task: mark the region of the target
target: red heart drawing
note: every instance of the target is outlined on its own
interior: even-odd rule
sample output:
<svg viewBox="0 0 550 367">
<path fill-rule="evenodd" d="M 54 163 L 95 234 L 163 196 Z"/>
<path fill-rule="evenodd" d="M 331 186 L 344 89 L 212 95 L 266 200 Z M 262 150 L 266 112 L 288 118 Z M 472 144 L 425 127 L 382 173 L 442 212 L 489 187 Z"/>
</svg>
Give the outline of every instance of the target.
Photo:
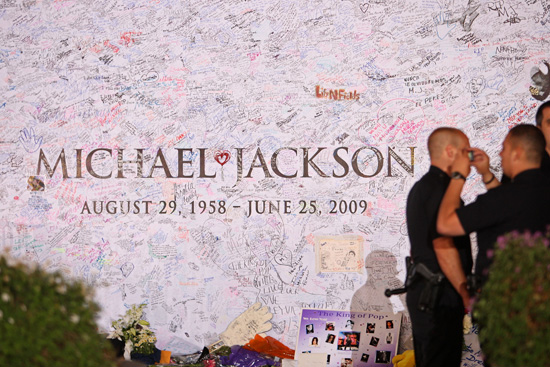
<svg viewBox="0 0 550 367">
<path fill-rule="evenodd" d="M 219 164 L 223 166 L 225 164 L 230 160 L 231 156 L 230 152 L 226 150 L 222 150 L 224 151 L 218 151 L 215 153 L 214 158 Z"/>
</svg>

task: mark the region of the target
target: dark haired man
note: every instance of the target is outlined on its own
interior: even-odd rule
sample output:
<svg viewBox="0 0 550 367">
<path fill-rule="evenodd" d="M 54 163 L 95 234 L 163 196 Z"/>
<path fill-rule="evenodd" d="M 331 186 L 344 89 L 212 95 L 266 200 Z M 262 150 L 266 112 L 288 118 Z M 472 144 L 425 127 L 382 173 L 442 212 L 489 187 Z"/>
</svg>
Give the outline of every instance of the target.
<svg viewBox="0 0 550 367">
<path fill-rule="evenodd" d="M 541 164 L 541 169 L 546 175 L 550 175 L 550 101 L 547 101 L 542 104 L 539 107 L 536 114 L 536 126 L 540 129 L 544 136 L 546 143 L 545 150 L 542 157 Z"/>
<path fill-rule="evenodd" d="M 498 237 L 512 231 L 545 231 L 550 222 L 550 188 L 548 180 L 539 168 L 543 157 L 546 143 L 542 131 L 531 125 L 518 125 L 510 130 L 504 141 L 500 155 L 504 174 L 512 179 L 510 183 L 496 187 L 477 197 L 476 201 L 464 207 L 460 206 L 460 195 L 472 164 L 480 172 L 486 172 L 488 168 L 488 161 L 484 152 L 476 149 L 474 162 L 470 162 L 466 152 L 452 164 L 453 179 L 449 185 L 440 206 L 437 222 L 437 229 L 442 235 L 457 236 L 477 232 L 478 250 L 475 271 L 482 284 L 486 281 L 491 260 L 486 251 L 493 249 Z"/>
<path fill-rule="evenodd" d="M 540 168 L 544 175 L 550 178 L 550 101 L 545 101 L 547 102 L 542 103 L 537 110 L 535 118 L 537 128 L 539 128 L 543 134 L 546 142 L 541 161 Z M 510 183 L 510 177 L 503 173 L 501 181 L 503 183 Z"/>
<path fill-rule="evenodd" d="M 416 367 L 442 366 L 457 367 L 461 364 L 463 333 L 462 322 L 465 308 L 469 308 L 469 298 L 467 290 L 465 274 L 469 274 L 472 267 L 472 257 L 469 236 L 464 236 L 453 238 L 443 236 L 436 231 L 436 222 L 439 205 L 451 178 L 451 166 L 455 159 L 470 149 L 468 138 L 461 130 L 444 127 L 433 131 L 428 139 L 428 149 L 431 165 L 429 170 L 412 188 L 408 196 L 406 210 L 407 224 L 411 248 L 411 257 L 416 265 L 422 264 L 433 273 L 443 273 L 446 278 L 442 283 L 440 296 L 430 313 L 420 304 L 424 290 L 429 286 L 429 281 L 420 277 L 408 286 L 406 301 L 411 319 Z"/>
</svg>

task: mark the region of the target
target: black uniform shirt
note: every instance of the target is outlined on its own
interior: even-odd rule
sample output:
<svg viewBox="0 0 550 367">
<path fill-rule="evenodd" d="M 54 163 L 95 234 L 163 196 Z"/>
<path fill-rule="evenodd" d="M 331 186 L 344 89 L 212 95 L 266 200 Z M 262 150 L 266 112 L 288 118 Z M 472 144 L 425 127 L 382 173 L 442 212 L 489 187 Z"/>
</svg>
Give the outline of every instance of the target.
<svg viewBox="0 0 550 367">
<path fill-rule="evenodd" d="M 542 157 L 541 164 L 540 168 L 542 172 L 548 176 L 550 176 L 550 156 L 546 150 L 545 149 L 543 156 Z"/>
<path fill-rule="evenodd" d="M 466 233 L 477 232 L 478 250 L 475 273 L 482 277 L 482 281 L 486 280 L 487 270 L 491 262 L 487 255 L 487 250 L 493 249 L 498 237 L 515 230 L 522 231 L 528 230 L 532 232 L 545 230 L 550 223 L 550 189 L 547 178 L 540 169 L 532 169 L 521 172 L 508 184 L 499 186 L 477 197 L 476 201 L 457 210 L 457 215 Z"/>
<path fill-rule="evenodd" d="M 540 169 L 545 176 L 549 179 L 550 179 L 550 156 L 546 150 L 544 150 L 541 161 Z M 502 176 L 501 183 L 503 184 L 512 182 L 511 181 L 511 180 L 507 175 L 503 174 Z"/>
<path fill-rule="evenodd" d="M 411 247 L 411 254 L 412 258 L 415 263 L 423 263 L 432 271 L 437 272 L 441 271 L 433 247 L 433 240 L 442 236 L 436 232 L 436 222 L 440 204 L 447 187 L 450 181 L 450 177 L 440 169 L 434 166 L 431 166 L 428 173 L 423 176 L 412 188 L 408 195 L 406 211 L 407 224 Z M 472 259 L 470 241 L 468 236 L 462 236 L 452 238 L 459 253 L 463 269 L 466 274 L 470 274 L 472 267 Z"/>
</svg>

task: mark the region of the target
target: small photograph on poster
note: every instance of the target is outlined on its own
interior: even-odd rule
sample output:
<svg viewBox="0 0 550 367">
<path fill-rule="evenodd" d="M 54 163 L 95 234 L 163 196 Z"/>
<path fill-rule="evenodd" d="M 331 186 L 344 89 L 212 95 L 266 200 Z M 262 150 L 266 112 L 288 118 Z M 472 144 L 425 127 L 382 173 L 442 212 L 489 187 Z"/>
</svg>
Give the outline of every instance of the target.
<svg viewBox="0 0 550 367">
<path fill-rule="evenodd" d="M 343 358 L 341 362 L 341 367 L 353 367 L 353 359 L 351 358 Z"/>
<path fill-rule="evenodd" d="M 319 341 L 318 337 L 312 337 L 311 340 L 311 346 L 316 347 L 320 346 L 319 345 Z"/>
<path fill-rule="evenodd" d="M 347 320 L 345 326 L 346 329 L 352 329 L 354 325 L 354 321 L 352 320 Z"/>
<path fill-rule="evenodd" d="M 295 351 L 300 355 L 305 352 L 315 355 L 323 355 L 323 361 L 326 357 L 327 367 L 340 367 L 344 366 L 357 367 L 372 367 L 391 366 L 391 359 L 396 355 L 402 319 L 402 313 L 384 313 L 361 311 L 348 311 L 317 309 L 302 309 Z"/>
<path fill-rule="evenodd" d="M 360 332 L 347 332 L 343 331 L 345 332 L 340 332 L 338 338 L 338 344 L 337 349 L 340 350 L 350 350 L 354 351 L 359 349 L 360 337 Z"/>
<path fill-rule="evenodd" d="M 376 337 L 372 337 L 370 343 L 370 345 L 375 346 L 375 347 L 378 346 L 379 340 L 380 339 Z"/>
<path fill-rule="evenodd" d="M 382 364 L 386 364 L 390 363 L 390 357 L 391 355 L 389 351 L 376 351 L 376 359 L 375 363 Z"/>
</svg>

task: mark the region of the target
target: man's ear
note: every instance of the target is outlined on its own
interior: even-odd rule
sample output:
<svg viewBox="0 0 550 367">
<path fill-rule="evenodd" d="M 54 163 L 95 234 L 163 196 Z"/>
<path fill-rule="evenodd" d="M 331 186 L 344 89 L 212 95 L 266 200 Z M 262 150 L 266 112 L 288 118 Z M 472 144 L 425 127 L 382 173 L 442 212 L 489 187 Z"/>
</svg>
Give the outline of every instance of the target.
<svg viewBox="0 0 550 367">
<path fill-rule="evenodd" d="M 449 144 L 445 147 L 444 151 L 447 158 L 449 158 L 453 159 L 456 153 L 456 149 L 450 144 Z"/>
<path fill-rule="evenodd" d="M 520 160 L 525 154 L 525 152 L 523 148 L 519 145 L 512 149 L 511 156 L 511 160 L 514 161 Z"/>
</svg>

